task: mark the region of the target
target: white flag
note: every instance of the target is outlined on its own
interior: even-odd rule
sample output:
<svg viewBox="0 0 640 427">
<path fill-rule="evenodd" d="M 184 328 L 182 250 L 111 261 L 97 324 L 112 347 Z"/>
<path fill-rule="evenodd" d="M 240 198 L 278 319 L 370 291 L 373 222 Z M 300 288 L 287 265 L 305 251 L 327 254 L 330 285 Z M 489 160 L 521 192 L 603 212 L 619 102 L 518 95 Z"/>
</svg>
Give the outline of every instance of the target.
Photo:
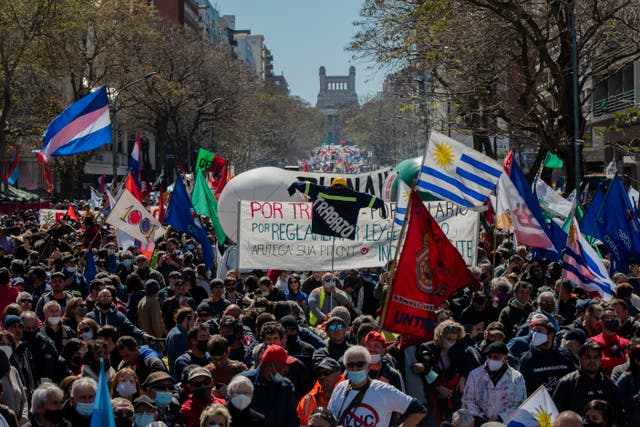
<svg viewBox="0 0 640 427">
<path fill-rule="evenodd" d="M 614 158 L 608 165 L 605 170 L 605 174 L 607 179 L 613 179 L 614 177 L 617 173 L 617 168 L 616 163 Z"/>
<path fill-rule="evenodd" d="M 628 190 L 628 195 L 632 205 L 634 209 L 637 209 L 639 205 L 640 197 L 640 192 L 634 188 L 630 186 Z"/>
<path fill-rule="evenodd" d="M 504 168 L 493 159 L 451 138 L 432 130 L 423 160 L 417 184 L 418 188 L 464 208 L 482 207 L 488 196 L 496 186 Z"/>
<path fill-rule="evenodd" d="M 106 220 L 107 223 L 124 232 L 146 245 L 155 240 L 156 236 L 163 232 L 161 224 L 153 216 L 128 190 L 124 189 L 112 209 Z"/>
<path fill-rule="evenodd" d="M 572 210 L 573 206 L 571 202 L 561 196 L 541 179 L 536 177 L 535 182 L 535 192 L 541 207 L 551 215 L 565 219 L 569 216 Z"/>
</svg>

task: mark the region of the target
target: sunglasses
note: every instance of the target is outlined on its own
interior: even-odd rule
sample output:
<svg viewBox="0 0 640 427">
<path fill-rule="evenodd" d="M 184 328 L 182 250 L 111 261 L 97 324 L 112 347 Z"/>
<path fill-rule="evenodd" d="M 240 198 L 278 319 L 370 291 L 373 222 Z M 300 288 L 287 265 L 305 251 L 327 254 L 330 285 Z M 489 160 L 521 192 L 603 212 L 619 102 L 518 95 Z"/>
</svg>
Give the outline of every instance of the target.
<svg viewBox="0 0 640 427">
<path fill-rule="evenodd" d="M 210 380 L 204 380 L 202 381 L 197 381 L 189 383 L 191 387 L 199 388 L 202 387 L 211 385 L 212 381 Z"/>
<path fill-rule="evenodd" d="M 342 330 L 344 327 L 345 326 L 340 323 L 335 323 L 337 324 L 332 324 L 327 326 L 327 330 L 332 331 L 338 330 Z"/>
<path fill-rule="evenodd" d="M 116 411 L 114 412 L 114 416 L 119 417 L 126 417 L 130 418 L 133 417 L 134 413 L 131 411 L 124 410 L 120 411 Z"/>
<path fill-rule="evenodd" d="M 357 369 L 361 369 L 365 367 L 367 363 L 364 361 L 358 361 L 354 362 L 350 362 L 346 363 L 346 367 L 350 370 Z"/>
</svg>

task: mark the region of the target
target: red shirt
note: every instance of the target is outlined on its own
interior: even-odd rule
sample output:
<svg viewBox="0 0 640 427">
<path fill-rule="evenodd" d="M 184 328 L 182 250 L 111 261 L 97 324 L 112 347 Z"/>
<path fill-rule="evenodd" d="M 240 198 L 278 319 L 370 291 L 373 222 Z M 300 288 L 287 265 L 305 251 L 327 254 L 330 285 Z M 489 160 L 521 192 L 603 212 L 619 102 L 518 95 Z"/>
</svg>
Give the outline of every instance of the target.
<svg viewBox="0 0 640 427">
<path fill-rule="evenodd" d="M 616 334 L 609 336 L 601 333 L 593 337 L 589 338 L 589 340 L 596 342 L 602 346 L 603 352 L 601 360 L 602 360 L 601 368 L 606 376 L 610 376 L 613 368 L 616 366 L 626 363 L 626 350 L 628 339 L 621 337 Z"/>
<path fill-rule="evenodd" d="M 181 409 L 184 419 L 186 427 L 200 427 L 200 416 L 205 408 L 212 404 L 216 403 L 224 405 L 227 402 L 223 399 L 218 398 L 211 394 L 212 402 L 206 402 L 194 401 L 191 397 L 186 401 L 182 404 Z"/>
<path fill-rule="evenodd" d="M 2 313 L 8 304 L 16 303 L 19 292 L 18 288 L 12 286 L 4 285 L 0 285 L 0 313 Z"/>
</svg>

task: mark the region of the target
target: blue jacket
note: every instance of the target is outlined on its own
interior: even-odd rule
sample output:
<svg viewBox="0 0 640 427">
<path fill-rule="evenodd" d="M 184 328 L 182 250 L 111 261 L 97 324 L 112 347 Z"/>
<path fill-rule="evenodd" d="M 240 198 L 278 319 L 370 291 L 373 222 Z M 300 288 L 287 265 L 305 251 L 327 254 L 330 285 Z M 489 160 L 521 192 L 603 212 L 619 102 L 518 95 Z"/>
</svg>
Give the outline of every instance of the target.
<svg viewBox="0 0 640 427">
<path fill-rule="evenodd" d="M 171 375 L 174 379 L 178 380 L 175 375 L 175 361 L 188 350 L 187 343 L 187 331 L 182 325 L 178 324 L 168 332 L 166 344 L 166 352 Z"/>
<path fill-rule="evenodd" d="M 240 373 L 246 377 L 254 384 L 254 390 L 253 397 L 250 408 L 266 416 L 265 425 L 283 427 L 299 427 L 299 421 L 296 410 L 297 402 L 294 396 L 294 387 L 290 380 L 286 378 L 280 383 L 265 380 L 261 375 L 261 367 Z"/>
</svg>

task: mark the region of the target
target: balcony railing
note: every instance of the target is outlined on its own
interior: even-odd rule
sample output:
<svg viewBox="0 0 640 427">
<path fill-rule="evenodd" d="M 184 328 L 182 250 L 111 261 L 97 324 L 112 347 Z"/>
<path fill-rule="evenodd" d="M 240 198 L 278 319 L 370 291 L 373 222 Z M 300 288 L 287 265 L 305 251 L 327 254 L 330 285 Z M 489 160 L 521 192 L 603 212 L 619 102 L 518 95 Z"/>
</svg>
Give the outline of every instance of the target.
<svg viewBox="0 0 640 427">
<path fill-rule="evenodd" d="M 594 117 L 597 117 L 613 113 L 614 112 L 624 110 L 635 106 L 635 90 L 629 90 L 616 95 L 613 95 L 603 99 L 593 101 L 593 113 Z"/>
</svg>

